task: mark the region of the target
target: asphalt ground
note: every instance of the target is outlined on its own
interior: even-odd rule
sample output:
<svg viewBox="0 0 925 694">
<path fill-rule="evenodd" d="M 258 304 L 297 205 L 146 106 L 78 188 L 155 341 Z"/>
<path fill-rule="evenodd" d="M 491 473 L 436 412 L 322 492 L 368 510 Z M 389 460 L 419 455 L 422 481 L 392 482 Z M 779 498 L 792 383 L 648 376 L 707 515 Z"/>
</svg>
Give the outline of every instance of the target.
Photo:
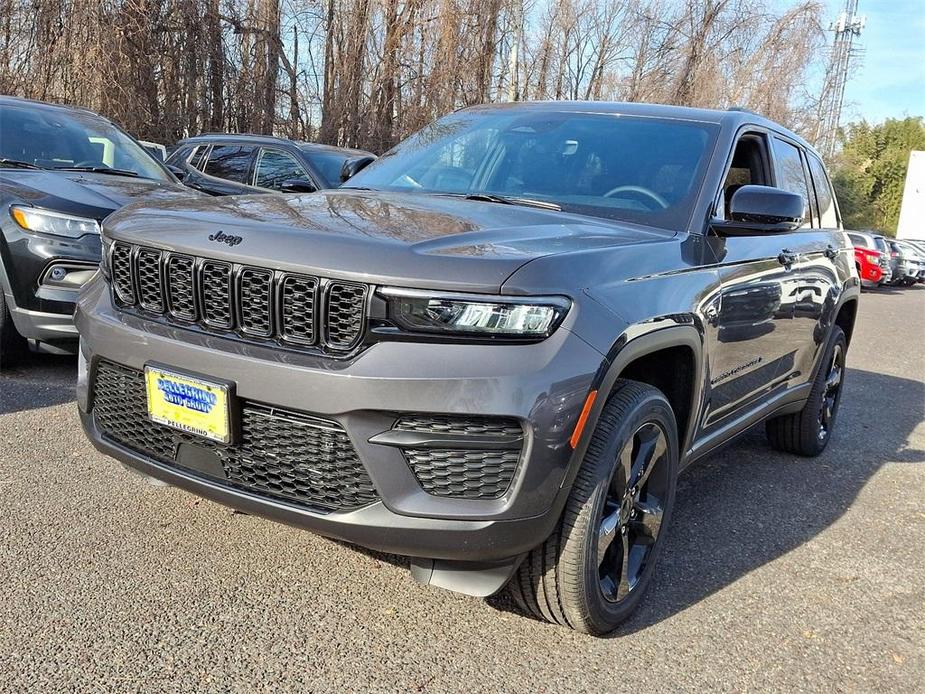
<svg viewBox="0 0 925 694">
<path fill-rule="evenodd" d="M 682 475 L 677 510 L 655 583 L 640 611 L 611 639 L 594 639 L 520 615 L 504 597 L 481 601 L 413 583 L 401 558 L 372 554 L 217 505 L 176 489 L 153 486 L 91 449 L 79 427 L 73 397 L 75 360 L 37 356 L 0 379 L 0 691 L 329 691 L 352 690 L 433 691 L 923 691 L 925 682 L 925 287 L 864 293 L 837 430 L 827 453 L 812 461 L 772 452 L 759 428 Z"/>
</svg>

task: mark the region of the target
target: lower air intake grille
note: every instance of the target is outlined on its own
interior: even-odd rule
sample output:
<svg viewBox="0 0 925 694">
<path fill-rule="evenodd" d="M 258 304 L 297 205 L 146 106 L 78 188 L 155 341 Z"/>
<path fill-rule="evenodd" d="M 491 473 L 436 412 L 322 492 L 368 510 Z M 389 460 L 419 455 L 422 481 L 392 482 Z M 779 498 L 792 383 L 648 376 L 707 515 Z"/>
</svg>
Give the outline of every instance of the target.
<svg viewBox="0 0 925 694">
<path fill-rule="evenodd" d="M 431 414 L 402 415 L 392 430 L 432 435 L 425 446 L 401 448 L 405 459 L 423 490 L 433 496 L 473 499 L 496 499 L 506 494 L 514 479 L 522 452 L 524 431 L 517 419 L 485 416 L 466 416 Z"/>
<path fill-rule="evenodd" d="M 413 431 L 425 433 L 439 433 L 463 435 L 476 435 L 523 436 L 522 426 L 515 419 L 480 416 L 468 416 L 464 417 L 445 415 L 425 415 L 406 415 L 400 418 L 394 428 L 409 431 Z"/>
<path fill-rule="evenodd" d="M 263 496 L 295 503 L 314 510 L 331 511 L 355 509 L 376 501 L 379 497 L 346 433 L 339 424 L 296 412 L 276 409 L 248 402 L 242 402 L 240 438 L 235 444 L 224 446 L 154 423 L 148 419 L 143 372 L 103 361 L 97 367 L 93 387 L 92 413 L 97 427 L 106 438 L 162 463 L 183 468 L 178 456 L 180 444 L 192 444 L 212 451 L 220 461 L 225 477 L 214 477 L 214 482 Z"/>
<path fill-rule="evenodd" d="M 491 499 L 500 497 L 509 487 L 515 473 L 520 456 L 520 451 L 405 449 L 404 454 L 421 487 L 430 495 L 474 499 Z"/>
</svg>

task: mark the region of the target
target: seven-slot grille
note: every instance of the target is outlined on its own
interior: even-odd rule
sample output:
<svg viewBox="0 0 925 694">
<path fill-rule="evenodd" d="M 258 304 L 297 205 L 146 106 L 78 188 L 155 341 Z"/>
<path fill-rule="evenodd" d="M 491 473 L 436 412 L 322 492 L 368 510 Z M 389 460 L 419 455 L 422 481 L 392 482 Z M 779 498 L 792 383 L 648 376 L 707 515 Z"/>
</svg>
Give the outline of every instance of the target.
<svg viewBox="0 0 925 694">
<path fill-rule="evenodd" d="M 379 496 L 345 430 L 337 423 L 303 413 L 280 409 L 245 401 L 241 402 L 240 433 L 237 441 L 229 445 L 218 444 L 153 422 L 148 417 L 143 372 L 102 360 L 96 367 L 91 410 L 97 427 L 106 438 L 169 466 L 185 467 L 184 446 L 194 446 L 212 453 L 220 466 L 214 479 L 218 484 L 324 511 L 348 510 L 362 507 L 378 500 Z"/>
<path fill-rule="evenodd" d="M 353 349 L 362 338 L 366 320 L 366 306 L 370 288 L 366 285 L 242 265 L 115 242 L 110 253 L 113 294 L 120 305 L 199 326 L 204 330 L 225 333 L 233 331 L 248 339 L 277 340 L 297 346 L 318 347 L 343 352 Z"/>
</svg>

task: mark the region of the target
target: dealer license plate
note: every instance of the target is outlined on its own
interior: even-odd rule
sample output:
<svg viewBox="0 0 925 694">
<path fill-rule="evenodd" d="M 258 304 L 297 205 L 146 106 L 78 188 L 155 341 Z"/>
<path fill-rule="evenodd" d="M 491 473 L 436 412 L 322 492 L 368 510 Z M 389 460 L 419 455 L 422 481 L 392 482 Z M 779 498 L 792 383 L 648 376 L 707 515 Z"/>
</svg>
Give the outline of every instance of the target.
<svg viewBox="0 0 925 694">
<path fill-rule="evenodd" d="M 148 411 L 149 417 L 154 422 L 221 443 L 229 443 L 231 439 L 230 410 L 230 390 L 228 385 L 208 381 L 147 365 L 145 372 Z"/>
</svg>

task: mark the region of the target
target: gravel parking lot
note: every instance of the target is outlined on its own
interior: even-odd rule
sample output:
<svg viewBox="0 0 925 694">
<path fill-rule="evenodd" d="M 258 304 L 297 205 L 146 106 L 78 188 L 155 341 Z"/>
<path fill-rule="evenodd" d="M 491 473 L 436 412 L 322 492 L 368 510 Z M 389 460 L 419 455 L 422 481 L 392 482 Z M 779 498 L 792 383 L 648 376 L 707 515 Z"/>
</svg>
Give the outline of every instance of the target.
<svg viewBox="0 0 925 694">
<path fill-rule="evenodd" d="M 178 490 L 153 486 L 92 450 L 79 428 L 73 397 L 75 360 L 38 356 L 0 380 L 0 691 L 183 691 L 374 690 L 439 691 L 730 690 L 923 691 L 925 677 L 925 287 L 865 293 L 851 350 L 847 385 L 834 444 L 816 461 L 773 453 L 758 429 L 683 475 L 673 527 L 656 582 L 641 611 L 612 639 L 594 639 L 524 617 L 503 598 L 481 601 L 413 584 L 401 558 L 370 554 L 256 517 L 241 515 Z"/>
</svg>

